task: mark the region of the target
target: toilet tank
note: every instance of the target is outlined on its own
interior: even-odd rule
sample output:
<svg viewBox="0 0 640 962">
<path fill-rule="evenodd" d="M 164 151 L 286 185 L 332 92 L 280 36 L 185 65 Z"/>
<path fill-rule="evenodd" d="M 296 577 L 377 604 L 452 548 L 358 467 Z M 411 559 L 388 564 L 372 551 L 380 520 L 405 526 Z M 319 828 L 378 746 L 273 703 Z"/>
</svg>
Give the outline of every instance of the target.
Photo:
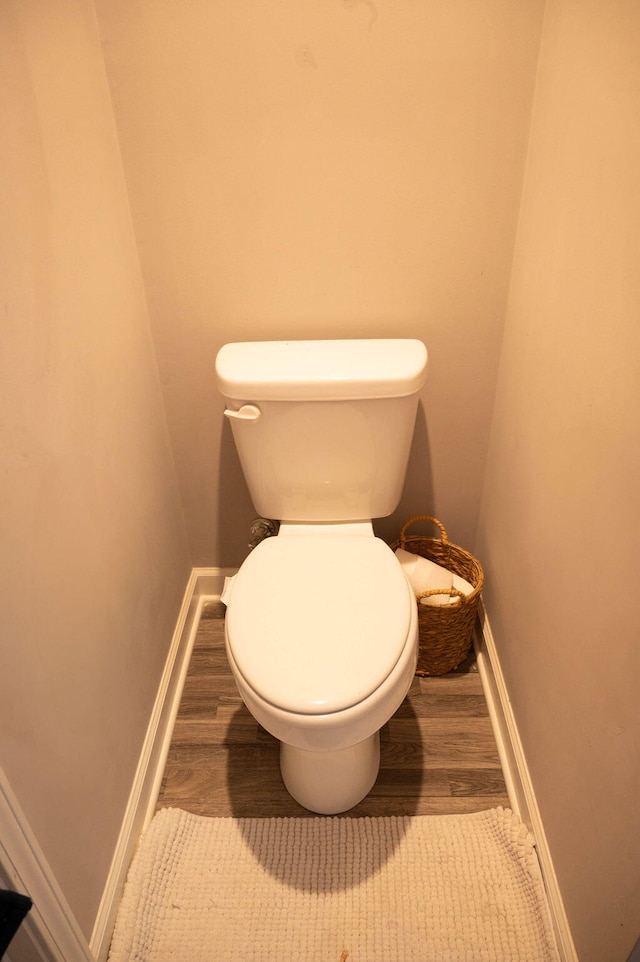
<svg viewBox="0 0 640 962">
<path fill-rule="evenodd" d="M 262 516 L 289 522 L 334 522 L 366 520 L 391 514 L 400 500 L 412 438 L 419 392 L 426 379 L 427 351 L 422 341 L 411 339 L 373 339 L 363 340 L 280 341 L 231 343 L 221 347 L 216 360 L 216 383 L 225 400 L 238 454 L 255 508 Z"/>
</svg>

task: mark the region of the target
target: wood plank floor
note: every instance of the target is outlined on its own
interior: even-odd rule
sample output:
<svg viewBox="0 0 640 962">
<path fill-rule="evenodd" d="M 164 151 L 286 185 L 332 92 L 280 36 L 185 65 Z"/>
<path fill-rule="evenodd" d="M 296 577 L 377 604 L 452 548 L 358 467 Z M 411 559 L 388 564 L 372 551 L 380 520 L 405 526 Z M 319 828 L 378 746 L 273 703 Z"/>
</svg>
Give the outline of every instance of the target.
<svg viewBox="0 0 640 962">
<path fill-rule="evenodd" d="M 205 816 L 267 817 L 272 816 L 313 816 L 288 795 L 279 772 L 279 742 L 255 722 L 240 698 L 226 658 L 224 643 L 224 605 L 218 602 L 204 606 L 170 748 L 157 807 L 177 807 Z M 381 769 L 371 793 L 347 814 L 360 816 L 466 813 L 509 804 L 480 679 L 472 657 L 455 672 L 439 677 L 415 678 L 406 700 L 381 732 Z"/>
</svg>

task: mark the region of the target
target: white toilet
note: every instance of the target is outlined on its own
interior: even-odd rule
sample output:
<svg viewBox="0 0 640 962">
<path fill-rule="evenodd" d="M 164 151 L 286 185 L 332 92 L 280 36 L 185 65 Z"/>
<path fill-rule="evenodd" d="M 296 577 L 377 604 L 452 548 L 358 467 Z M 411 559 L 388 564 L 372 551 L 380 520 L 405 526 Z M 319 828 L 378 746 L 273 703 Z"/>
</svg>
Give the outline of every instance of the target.
<svg viewBox="0 0 640 962">
<path fill-rule="evenodd" d="M 403 701 L 414 675 L 417 653 L 417 609 L 414 594 L 392 550 L 374 534 L 371 519 L 389 515 L 399 503 L 413 432 L 418 395 L 426 376 L 427 352 L 421 341 L 408 339 L 231 343 L 221 348 L 216 360 L 217 385 L 223 397 L 249 491 L 259 515 L 281 521 L 278 536 L 262 540 L 243 563 L 231 586 L 226 621 L 227 656 L 244 702 L 259 723 L 281 741 L 281 773 L 289 793 L 307 809 L 324 815 L 349 810 L 370 792 L 379 770 L 379 731 Z"/>
</svg>

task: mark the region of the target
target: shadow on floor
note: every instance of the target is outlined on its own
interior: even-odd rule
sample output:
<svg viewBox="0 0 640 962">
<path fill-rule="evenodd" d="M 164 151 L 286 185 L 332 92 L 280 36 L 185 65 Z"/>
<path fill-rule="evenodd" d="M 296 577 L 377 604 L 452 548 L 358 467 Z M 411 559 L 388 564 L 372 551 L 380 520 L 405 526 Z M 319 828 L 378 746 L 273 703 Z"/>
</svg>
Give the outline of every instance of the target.
<svg viewBox="0 0 640 962">
<path fill-rule="evenodd" d="M 238 819 L 246 842 L 265 869 L 287 884 L 300 885 L 316 894 L 341 889 L 343 882 L 335 867 L 341 865 L 344 854 L 340 848 L 348 841 L 358 848 L 349 854 L 347 888 L 359 884 L 380 869 L 392 855 L 404 834 L 404 817 L 416 814 L 424 777 L 422 766 L 422 740 L 417 720 L 409 701 L 405 700 L 394 717 L 403 721 L 403 739 L 395 741 L 388 724 L 381 731 L 381 763 L 378 777 L 370 793 L 355 807 L 337 816 L 320 816 L 302 807 L 287 792 L 280 773 L 278 741 L 261 727 L 254 745 L 246 745 L 247 712 L 244 706 L 238 708 L 229 724 L 226 742 L 228 752 L 227 769 L 227 789 L 234 817 Z M 328 823 L 338 820 L 365 819 L 388 815 L 396 816 L 383 839 L 366 829 L 353 842 L 351 829 L 347 826 L 329 828 Z M 319 822 L 315 828 L 281 821 L 296 818 Z M 255 819 L 266 822 L 277 819 L 281 825 L 257 829 Z M 304 867 L 299 866 L 300 832 L 304 832 Z M 276 830 L 281 851 L 274 856 L 274 834 Z M 295 882 L 292 882 L 292 860 L 296 865 Z"/>
</svg>

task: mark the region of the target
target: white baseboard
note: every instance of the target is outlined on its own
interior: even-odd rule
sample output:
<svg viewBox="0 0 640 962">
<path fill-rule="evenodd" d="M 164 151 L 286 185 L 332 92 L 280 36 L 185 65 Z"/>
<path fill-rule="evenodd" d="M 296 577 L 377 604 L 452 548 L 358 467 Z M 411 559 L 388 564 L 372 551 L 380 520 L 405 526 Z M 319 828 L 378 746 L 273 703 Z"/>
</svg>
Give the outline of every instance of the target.
<svg viewBox="0 0 640 962">
<path fill-rule="evenodd" d="M 497 743 L 511 807 L 528 827 L 534 838 L 539 862 L 546 889 L 551 917 L 562 962 L 579 962 L 571 934 L 527 764 L 500 664 L 497 650 L 486 613 L 481 603 L 479 613 L 479 626 L 474 637 L 478 668 L 481 678 Z"/>
<path fill-rule="evenodd" d="M 194 641 L 203 605 L 207 601 L 220 596 L 225 578 L 235 573 L 236 569 L 196 568 L 192 572 L 185 590 L 183 601 L 147 731 L 122 825 L 90 941 L 91 950 L 97 962 L 103 962 L 107 956 L 118 906 L 131 860 L 139 839 L 153 816 Z"/>
</svg>

